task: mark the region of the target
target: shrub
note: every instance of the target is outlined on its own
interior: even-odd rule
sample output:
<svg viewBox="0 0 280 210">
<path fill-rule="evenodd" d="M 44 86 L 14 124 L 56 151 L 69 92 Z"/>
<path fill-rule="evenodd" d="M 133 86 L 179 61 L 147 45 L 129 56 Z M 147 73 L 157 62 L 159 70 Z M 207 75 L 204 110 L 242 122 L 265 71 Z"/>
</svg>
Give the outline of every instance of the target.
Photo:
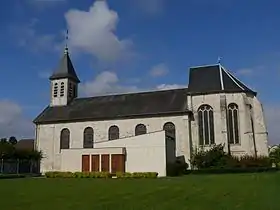
<svg viewBox="0 0 280 210">
<path fill-rule="evenodd" d="M 188 169 L 188 163 L 182 161 L 181 162 L 178 158 L 175 163 L 171 163 L 167 164 L 167 176 L 179 176 L 185 174 L 187 169 Z"/>
<path fill-rule="evenodd" d="M 48 178 L 112 178 L 112 174 L 108 172 L 73 172 L 75 173 L 69 172 L 60 172 L 54 171 L 52 172 L 46 172 L 45 175 Z M 157 172 L 137 172 L 131 173 L 127 172 L 125 173 L 117 172 L 116 174 L 117 178 L 157 178 L 158 174 Z"/>
<path fill-rule="evenodd" d="M 117 172 L 116 175 L 117 178 L 132 178 L 133 176 L 133 174 L 128 172 L 125 173 L 121 172 Z"/>
<path fill-rule="evenodd" d="M 127 173 L 117 172 L 116 174 L 117 178 L 125 178 L 123 179 L 130 178 L 157 178 L 158 174 L 157 172 L 136 172 L 132 173 L 126 172 Z"/>
<path fill-rule="evenodd" d="M 278 168 L 280 165 L 280 145 L 278 146 L 271 151 L 270 150 L 269 156 L 273 164 L 274 163 Z"/>
<path fill-rule="evenodd" d="M 270 172 L 275 172 L 279 171 L 279 168 L 274 168 L 270 167 L 268 168 L 262 167 L 260 168 L 219 168 L 213 169 L 213 168 L 197 170 L 188 170 L 188 174 L 224 174 L 245 173 L 253 173 Z"/>
<path fill-rule="evenodd" d="M 272 166 L 272 162 L 270 158 L 269 157 L 261 156 L 256 156 L 258 157 L 246 155 L 241 157 L 237 157 L 229 155 L 224 152 L 224 148 L 222 145 L 218 145 L 214 147 L 207 151 L 199 151 L 194 153 L 190 161 L 193 167 L 200 170 L 205 169 L 225 169 L 246 168 L 271 168 Z"/>
<path fill-rule="evenodd" d="M 272 167 L 272 162 L 270 158 L 269 157 L 261 156 L 256 157 L 254 156 L 249 156 L 248 155 L 240 157 L 240 167 L 243 168 L 267 168 Z"/>
<path fill-rule="evenodd" d="M 198 169 L 211 168 L 220 168 L 226 165 L 226 163 L 228 160 L 228 155 L 224 152 L 224 148 L 222 144 L 215 146 L 207 151 L 202 150 L 198 151 L 195 152 L 192 156 L 190 161 L 192 166 Z"/>
</svg>

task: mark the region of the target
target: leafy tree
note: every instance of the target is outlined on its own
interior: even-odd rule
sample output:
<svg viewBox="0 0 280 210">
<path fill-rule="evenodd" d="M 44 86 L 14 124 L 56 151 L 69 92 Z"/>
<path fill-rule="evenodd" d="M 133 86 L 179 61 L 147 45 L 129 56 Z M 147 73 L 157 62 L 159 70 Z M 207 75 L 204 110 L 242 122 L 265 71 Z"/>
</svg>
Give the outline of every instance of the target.
<svg viewBox="0 0 280 210">
<path fill-rule="evenodd" d="M 16 137 L 12 136 L 9 138 L 9 143 L 13 145 L 16 145 L 17 144 L 17 140 Z"/>
<path fill-rule="evenodd" d="M 269 154 L 269 156 L 274 164 L 278 165 L 279 167 L 280 165 L 280 145 L 276 146 L 278 147 L 272 149 Z"/>
<path fill-rule="evenodd" d="M 7 139 L 5 138 L 1 138 L 0 141 L 1 144 L 3 144 L 7 143 Z"/>
</svg>

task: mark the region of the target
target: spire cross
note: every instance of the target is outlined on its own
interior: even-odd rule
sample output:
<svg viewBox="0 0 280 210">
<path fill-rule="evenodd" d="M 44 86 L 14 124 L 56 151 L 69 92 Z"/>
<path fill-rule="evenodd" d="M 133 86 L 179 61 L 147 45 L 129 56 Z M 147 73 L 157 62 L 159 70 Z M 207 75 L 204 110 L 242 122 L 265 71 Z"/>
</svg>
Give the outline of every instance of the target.
<svg viewBox="0 0 280 210">
<path fill-rule="evenodd" d="M 222 57 L 219 56 L 217 61 L 219 65 L 221 62 Z"/>
<path fill-rule="evenodd" d="M 66 41 L 65 46 L 64 54 L 68 54 L 69 53 L 68 50 L 68 41 L 69 37 L 68 33 L 68 29 L 67 29 L 65 37 L 65 43 Z"/>
</svg>

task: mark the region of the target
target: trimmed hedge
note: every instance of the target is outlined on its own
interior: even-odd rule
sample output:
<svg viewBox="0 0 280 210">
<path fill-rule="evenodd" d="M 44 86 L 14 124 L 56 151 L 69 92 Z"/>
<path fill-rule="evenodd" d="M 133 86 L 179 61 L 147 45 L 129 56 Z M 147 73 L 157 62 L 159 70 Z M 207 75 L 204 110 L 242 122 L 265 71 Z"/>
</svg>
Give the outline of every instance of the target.
<svg viewBox="0 0 280 210">
<path fill-rule="evenodd" d="M 26 176 L 27 175 L 17 174 L 0 174 L 0 179 L 10 179 L 21 178 L 25 178 Z"/>
<path fill-rule="evenodd" d="M 108 172 L 73 172 L 61 172 L 56 171 L 52 172 L 46 172 L 45 175 L 48 178 L 111 178 L 112 176 L 113 175 Z"/>
<path fill-rule="evenodd" d="M 137 172 L 131 173 L 127 172 L 125 173 L 117 172 L 116 175 L 117 178 L 157 178 L 158 174 L 157 172 Z"/>
<path fill-rule="evenodd" d="M 123 173 L 118 173 L 114 174 L 107 172 L 65 172 L 61 172 L 55 171 L 53 172 L 46 172 L 45 175 L 48 178 L 111 178 L 114 176 L 116 176 L 118 178 L 157 178 L 158 174 L 159 173 L 153 172 L 147 172 Z"/>
<path fill-rule="evenodd" d="M 191 170 L 187 170 L 187 174 L 226 174 L 243 173 L 253 173 L 270 172 L 280 172 L 280 169 L 278 168 L 265 167 L 261 167 L 259 168 L 224 168 L 220 168 L 214 169 L 216 168 L 210 169 L 212 168 L 207 169 Z"/>
</svg>

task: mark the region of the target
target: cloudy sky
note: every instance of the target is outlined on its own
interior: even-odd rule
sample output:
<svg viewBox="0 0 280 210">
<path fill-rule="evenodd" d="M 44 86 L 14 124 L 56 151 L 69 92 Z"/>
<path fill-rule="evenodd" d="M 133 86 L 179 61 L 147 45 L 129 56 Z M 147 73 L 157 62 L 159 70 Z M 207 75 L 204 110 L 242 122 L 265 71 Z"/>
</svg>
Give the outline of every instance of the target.
<svg viewBox="0 0 280 210">
<path fill-rule="evenodd" d="M 188 68 L 192 66 L 216 63 L 218 57 L 221 56 L 223 65 L 231 71 L 244 82 L 257 91 L 265 109 L 271 143 L 280 143 L 280 96 L 278 92 L 280 88 L 280 15 L 279 10 L 280 2 L 276 0 L 245 1 L 241 0 L 116 0 L 101 1 L 85 0 L 81 1 L 73 0 L 13 0 L 0 2 L 0 55 L 1 77 L 0 100 L 0 137 L 15 135 L 19 138 L 35 136 L 32 121 L 41 110 L 49 104 L 50 89 L 48 77 L 57 66 L 65 44 L 65 30 L 69 30 L 69 46 L 72 59 L 82 83 L 80 90 L 80 96 L 90 96 L 118 92 L 130 92 L 154 89 L 166 89 L 186 86 L 188 82 Z"/>
</svg>

